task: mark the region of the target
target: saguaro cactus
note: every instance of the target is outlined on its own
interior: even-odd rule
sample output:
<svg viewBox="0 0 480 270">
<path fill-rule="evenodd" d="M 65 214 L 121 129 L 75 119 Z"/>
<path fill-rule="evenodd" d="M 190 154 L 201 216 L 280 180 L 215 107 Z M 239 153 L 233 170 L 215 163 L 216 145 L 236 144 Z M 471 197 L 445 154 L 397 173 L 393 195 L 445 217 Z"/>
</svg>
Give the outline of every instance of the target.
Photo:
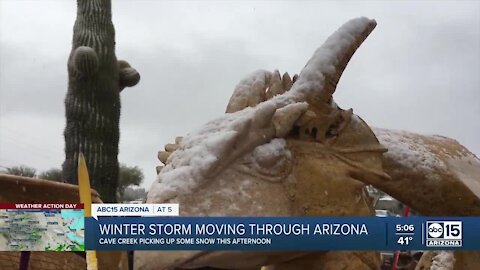
<svg viewBox="0 0 480 270">
<path fill-rule="evenodd" d="M 63 164 L 63 175 L 65 180 L 74 184 L 78 183 L 76 166 L 77 166 L 79 152 L 83 152 L 91 175 L 92 186 L 99 192 L 105 202 L 115 201 L 118 176 L 118 167 L 119 122 L 121 105 L 119 93 L 127 86 L 133 86 L 137 84 L 140 78 L 140 74 L 125 61 L 121 60 L 117 61 L 115 54 L 115 32 L 111 17 L 111 0 L 77 0 L 77 14 L 73 34 L 73 45 L 68 61 L 68 71 L 69 79 L 67 96 L 65 100 L 66 116 L 66 127 L 64 132 L 65 142 L 65 160 Z"/>
</svg>

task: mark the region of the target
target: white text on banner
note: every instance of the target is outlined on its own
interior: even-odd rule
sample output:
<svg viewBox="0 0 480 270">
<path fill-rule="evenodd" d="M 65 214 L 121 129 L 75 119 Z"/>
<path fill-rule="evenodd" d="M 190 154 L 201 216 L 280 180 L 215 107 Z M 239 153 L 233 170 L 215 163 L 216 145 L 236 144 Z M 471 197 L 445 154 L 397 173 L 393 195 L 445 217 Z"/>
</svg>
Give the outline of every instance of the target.
<svg viewBox="0 0 480 270">
<path fill-rule="evenodd" d="M 96 220 L 100 216 L 142 216 L 146 217 L 163 216 L 179 216 L 179 204 L 127 204 L 107 203 L 105 204 L 92 204 L 92 215 Z"/>
</svg>

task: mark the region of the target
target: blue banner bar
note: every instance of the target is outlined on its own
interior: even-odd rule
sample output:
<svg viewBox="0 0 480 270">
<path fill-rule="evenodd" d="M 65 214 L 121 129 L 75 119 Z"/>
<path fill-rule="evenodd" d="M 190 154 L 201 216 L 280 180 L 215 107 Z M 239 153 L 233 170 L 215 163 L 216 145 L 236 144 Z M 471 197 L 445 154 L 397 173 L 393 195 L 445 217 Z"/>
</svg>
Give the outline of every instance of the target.
<svg viewBox="0 0 480 270">
<path fill-rule="evenodd" d="M 471 250 L 480 250 L 480 217 L 409 217 L 405 218 L 389 217 L 385 218 L 373 217 L 101 217 L 97 220 L 85 217 L 85 250 L 306 250 L 427 250 L 431 249 L 446 250 L 450 249 Z"/>
</svg>

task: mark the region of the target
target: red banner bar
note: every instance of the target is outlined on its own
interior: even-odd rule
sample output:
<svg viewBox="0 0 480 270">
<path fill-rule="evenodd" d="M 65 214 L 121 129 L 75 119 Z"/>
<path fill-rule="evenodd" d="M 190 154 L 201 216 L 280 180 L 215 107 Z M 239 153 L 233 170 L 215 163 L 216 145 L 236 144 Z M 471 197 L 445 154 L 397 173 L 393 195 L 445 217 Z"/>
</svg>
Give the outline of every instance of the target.
<svg viewBox="0 0 480 270">
<path fill-rule="evenodd" d="M 84 205 L 80 203 L 0 203 L 0 209 L 84 209 Z"/>
</svg>

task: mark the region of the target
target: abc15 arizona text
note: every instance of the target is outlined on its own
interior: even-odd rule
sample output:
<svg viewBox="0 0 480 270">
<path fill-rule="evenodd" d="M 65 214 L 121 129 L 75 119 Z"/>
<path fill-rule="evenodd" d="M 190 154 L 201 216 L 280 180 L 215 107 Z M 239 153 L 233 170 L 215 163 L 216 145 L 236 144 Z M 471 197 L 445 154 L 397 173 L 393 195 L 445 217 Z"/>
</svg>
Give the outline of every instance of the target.
<svg viewBox="0 0 480 270">
<path fill-rule="evenodd" d="M 425 243 L 427 247 L 462 247 L 462 221 L 426 221 L 426 236 Z"/>
</svg>

